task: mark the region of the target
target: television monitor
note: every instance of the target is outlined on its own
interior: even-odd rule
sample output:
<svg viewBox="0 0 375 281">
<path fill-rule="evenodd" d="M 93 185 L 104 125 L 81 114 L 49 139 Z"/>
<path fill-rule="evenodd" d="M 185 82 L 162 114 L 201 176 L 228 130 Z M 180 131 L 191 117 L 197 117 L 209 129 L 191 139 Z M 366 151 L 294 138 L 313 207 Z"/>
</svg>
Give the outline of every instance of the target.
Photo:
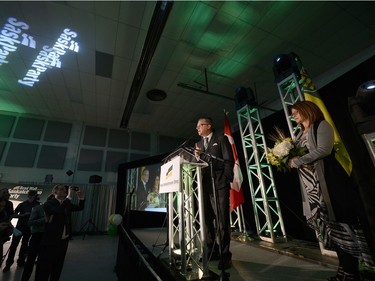
<svg viewBox="0 0 375 281">
<path fill-rule="evenodd" d="M 118 169 L 117 197 L 116 212 L 121 213 L 125 213 L 125 211 L 159 212 L 166 213 L 167 211 L 167 194 L 163 194 L 159 193 L 160 183 L 160 170 L 168 154 L 160 155 L 121 164 Z"/>
</svg>

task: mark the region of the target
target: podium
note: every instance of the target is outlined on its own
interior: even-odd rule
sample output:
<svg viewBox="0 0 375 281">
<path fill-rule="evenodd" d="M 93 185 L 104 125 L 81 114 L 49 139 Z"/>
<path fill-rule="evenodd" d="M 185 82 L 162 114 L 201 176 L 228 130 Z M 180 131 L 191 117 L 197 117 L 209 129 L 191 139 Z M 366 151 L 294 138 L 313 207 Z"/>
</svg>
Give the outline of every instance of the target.
<svg viewBox="0 0 375 281">
<path fill-rule="evenodd" d="M 206 240 L 204 229 L 205 227 L 202 182 L 202 175 L 201 168 L 209 166 L 207 163 L 201 160 L 197 161 L 193 154 L 184 148 L 180 148 L 167 157 L 165 164 L 161 165 L 160 186 L 160 193 L 168 193 L 168 223 L 169 257 L 170 265 L 175 267 L 187 280 L 197 280 L 208 277 L 208 266 Z"/>
</svg>

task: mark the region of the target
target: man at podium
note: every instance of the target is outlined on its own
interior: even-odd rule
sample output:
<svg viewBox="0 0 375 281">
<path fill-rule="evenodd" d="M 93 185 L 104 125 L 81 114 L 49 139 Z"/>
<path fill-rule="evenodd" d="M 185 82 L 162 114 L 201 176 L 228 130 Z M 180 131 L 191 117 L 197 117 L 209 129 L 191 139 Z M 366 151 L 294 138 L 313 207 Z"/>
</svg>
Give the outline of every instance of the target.
<svg viewBox="0 0 375 281">
<path fill-rule="evenodd" d="M 226 136 L 216 133 L 213 124 L 213 120 L 207 116 L 198 120 L 196 128 L 198 135 L 201 136 L 201 140 L 195 144 L 195 157 L 206 162 L 210 165 L 202 169 L 202 175 L 203 197 L 205 209 L 205 221 L 206 225 L 205 229 L 207 242 L 208 256 L 217 257 L 221 254 L 218 269 L 228 269 L 231 265 L 230 239 L 231 239 L 229 202 L 230 184 L 233 180 L 233 174 L 234 160 L 231 146 Z M 219 227 L 217 232 L 219 235 L 218 239 L 221 246 L 221 251 L 217 243 L 216 234 L 214 226 Z"/>
<path fill-rule="evenodd" d="M 140 210 L 144 210 L 147 206 L 148 204 L 147 197 L 149 193 L 148 183 L 149 179 L 150 172 L 149 171 L 146 167 L 142 167 L 141 170 L 141 176 L 139 181 L 138 184 L 136 192 L 137 208 L 135 209 Z"/>
</svg>

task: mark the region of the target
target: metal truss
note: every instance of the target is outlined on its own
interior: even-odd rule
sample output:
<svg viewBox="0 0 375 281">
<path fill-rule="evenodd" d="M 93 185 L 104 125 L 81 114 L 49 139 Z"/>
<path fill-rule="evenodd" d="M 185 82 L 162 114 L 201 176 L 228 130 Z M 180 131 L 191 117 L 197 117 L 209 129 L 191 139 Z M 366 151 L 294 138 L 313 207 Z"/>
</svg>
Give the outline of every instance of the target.
<svg viewBox="0 0 375 281">
<path fill-rule="evenodd" d="M 242 204 L 241 204 L 230 213 L 230 218 L 231 228 L 241 233 L 246 234 L 246 227 L 244 221 L 243 211 Z"/>
<path fill-rule="evenodd" d="M 204 228 L 205 228 L 203 199 L 201 181 L 202 181 L 201 168 L 198 164 L 190 164 L 181 164 L 181 178 L 182 182 L 181 191 L 169 193 L 169 202 L 171 202 L 168 207 L 169 215 L 169 249 L 170 263 L 176 266 L 182 275 L 188 280 L 198 280 L 208 276 L 208 268 L 207 253 L 204 236 L 205 238 Z"/>
<path fill-rule="evenodd" d="M 249 183 L 251 193 L 257 231 L 258 236 L 263 240 L 274 243 L 277 242 L 286 241 L 286 234 L 276 190 L 274 179 L 271 167 L 266 158 L 266 144 L 259 113 L 257 108 L 252 108 L 248 105 L 246 105 L 237 111 L 237 114 L 246 164 Z"/>
<path fill-rule="evenodd" d="M 278 83 L 277 82 L 277 86 L 279 91 L 280 97 L 284 111 L 290 134 L 293 140 L 295 140 L 297 135 L 297 125 L 293 118 L 289 114 L 289 109 L 288 107 L 299 101 L 304 100 L 304 96 L 299 82 L 295 74 L 293 73 L 287 77 Z"/>
</svg>

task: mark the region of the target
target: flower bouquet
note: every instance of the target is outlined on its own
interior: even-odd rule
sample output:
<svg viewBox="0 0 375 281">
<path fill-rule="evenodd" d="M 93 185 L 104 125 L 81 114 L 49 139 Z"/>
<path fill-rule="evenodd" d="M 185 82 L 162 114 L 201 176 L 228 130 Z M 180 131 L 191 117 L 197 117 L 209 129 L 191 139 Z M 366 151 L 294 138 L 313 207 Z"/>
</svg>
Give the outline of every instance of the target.
<svg viewBox="0 0 375 281">
<path fill-rule="evenodd" d="M 302 156 L 307 153 L 307 149 L 305 147 L 297 148 L 290 137 L 286 137 L 283 131 L 280 128 L 276 127 L 275 128 L 276 133 L 269 136 L 269 139 L 275 141 L 274 147 L 271 149 L 267 147 L 267 152 L 266 157 L 268 161 L 271 165 L 276 166 L 277 170 L 283 172 L 290 171 L 291 169 L 288 163 L 291 158 L 298 156 Z"/>
</svg>

